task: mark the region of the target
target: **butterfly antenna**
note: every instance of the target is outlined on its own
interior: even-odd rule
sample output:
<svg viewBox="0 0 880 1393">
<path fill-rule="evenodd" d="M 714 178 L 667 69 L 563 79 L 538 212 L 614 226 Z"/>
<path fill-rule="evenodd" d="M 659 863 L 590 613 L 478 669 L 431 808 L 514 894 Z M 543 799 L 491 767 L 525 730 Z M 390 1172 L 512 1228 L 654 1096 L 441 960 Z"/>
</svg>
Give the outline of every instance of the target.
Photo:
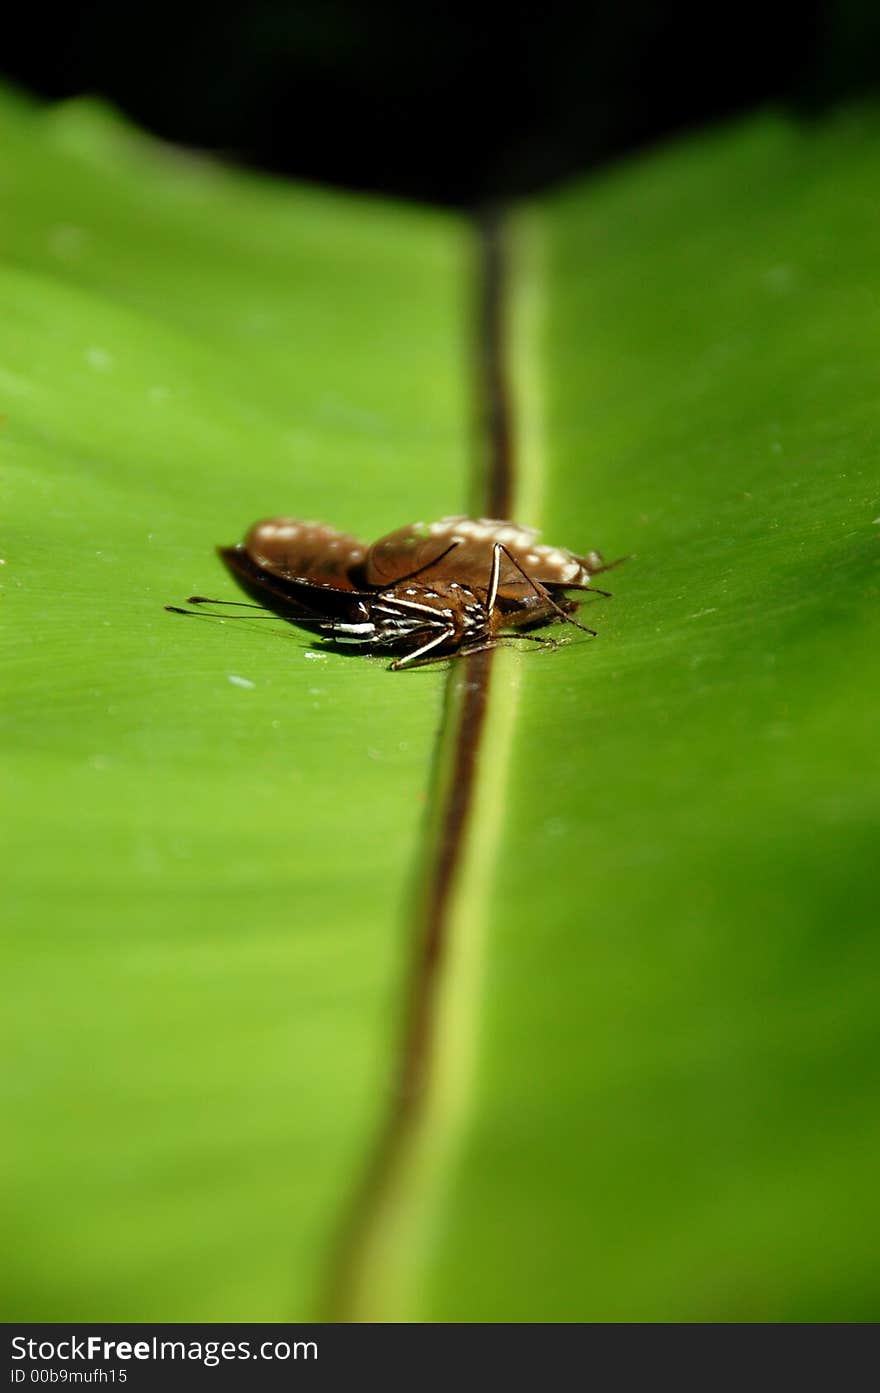
<svg viewBox="0 0 880 1393">
<path fill-rule="evenodd" d="M 267 607 L 249 602 L 242 602 L 222 599 L 215 599 L 199 595 L 192 595 L 187 598 L 186 603 L 192 605 L 211 604 L 240 607 L 247 607 L 262 610 Z"/>
<path fill-rule="evenodd" d="M 267 619 L 284 620 L 285 616 L 264 611 L 259 614 L 244 616 L 231 616 L 209 610 L 195 609 L 186 609 L 182 607 L 168 604 L 164 606 L 165 611 L 192 617 L 217 617 L 225 620 L 230 619 Z M 262 608 L 257 605 L 253 608 Z"/>
</svg>

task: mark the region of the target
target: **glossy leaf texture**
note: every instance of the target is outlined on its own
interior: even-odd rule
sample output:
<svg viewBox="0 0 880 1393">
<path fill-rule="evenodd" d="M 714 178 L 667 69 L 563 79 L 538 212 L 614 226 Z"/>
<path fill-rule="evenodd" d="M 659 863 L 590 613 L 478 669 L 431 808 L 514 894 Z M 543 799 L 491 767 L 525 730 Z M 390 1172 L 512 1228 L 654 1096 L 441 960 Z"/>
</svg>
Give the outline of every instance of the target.
<svg viewBox="0 0 880 1393">
<path fill-rule="evenodd" d="M 880 837 L 880 623 L 880 392 L 880 258 L 874 197 L 880 125 L 859 112 L 804 130 L 772 115 L 689 142 L 553 195 L 519 216 L 513 324 L 523 490 L 549 536 L 634 556 L 610 581 L 616 599 L 592 610 L 601 636 L 520 666 L 518 712 L 479 950 L 460 942 L 445 1009 L 473 1023 L 467 1068 L 451 1042 L 439 1073 L 437 1115 L 454 1118 L 443 1168 L 416 1164 L 391 1299 L 438 1320 L 872 1320 L 877 1312 L 878 978 L 880 971 L 874 858 Z M 493 719 L 504 702 L 506 675 L 494 692 Z"/>
<path fill-rule="evenodd" d="M 286 511 L 371 533 L 464 506 L 471 441 L 471 394 L 466 372 L 472 245 L 468 225 L 447 215 L 273 184 L 155 146 L 89 102 L 35 112 L 9 97 L 1 105 L 0 442 L 4 473 L 4 936 L 5 1244 L 3 1308 L 7 1319 L 281 1320 L 314 1314 L 330 1244 L 391 1084 L 390 1054 L 404 963 L 407 904 L 443 694 L 443 673 L 431 670 L 408 684 L 379 661 L 319 655 L 304 634 L 272 621 L 183 620 L 162 608 L 196 591 L 242 599 L 212 549 L 238 540 L 257 516 Z"/>
<path fill-rule="evenodd" d="M 585 615 L 601 633 L 546 653 L 500 653 L 494 663 L 474 807 L 452 906 L 428 1089 L 417 1125 L 354 1252 L 356 1317 L 389 1320 L 863 1320 L 876 1312 L 877 942 L 872 859 L 880 822 L 877 773 L 880 267 L 874 208 L 880 126 L 863 112 L 805 129 L 771 115 L 687 142 L 537 201 L 508 220 L 508 352 L 518 519 L 564 547 L 633 555 Z M 7 1319 L 303 1320 L 318 1309 L 331 1243 L 393 1101 L 394 1054 L 411 953 L 412 896 L 445 681 L 441 671 L 394 675 L 365 658 L 316 657 L 306 638 L 268 622 L 179 621 L 161 608 L 193 591 L 235 594 L 211 552 L 269 513 L 321 518 L 369 539 L 413 520 L 464 511 L 473 499 L 473 234 L 462 218 L 271 183 L 156 147 L 89 102 L 38 111 L 4 97 L 0 151 L 0 450 L 6 475 L 4 708 L 8 724 L 6 1054 Z"/>
</svg>

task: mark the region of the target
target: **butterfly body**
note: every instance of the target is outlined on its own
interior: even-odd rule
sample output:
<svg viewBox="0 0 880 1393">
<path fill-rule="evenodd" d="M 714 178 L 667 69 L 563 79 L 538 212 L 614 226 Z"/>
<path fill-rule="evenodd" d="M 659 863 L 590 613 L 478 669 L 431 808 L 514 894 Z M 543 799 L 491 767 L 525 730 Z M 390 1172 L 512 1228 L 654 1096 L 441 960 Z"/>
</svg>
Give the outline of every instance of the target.
<svg viewBox="0 0 880 1393">
<path fill-rule="evenodd" d="M 243 542 L 218 552 L 241 586 L 266 609 L 347 651 L 398 654 L 391 667 L 415 666 L 497 645 L 505 635 L 523 634 L 564 619 L 584 629 L 571 617 L 579 605 L 565 592 L 589 589 L 590 576 L 607 568 L 596 551 L 584 556 L 538 543 L 535 531 L 508 521 L 455 516 L 431 524 L 415 523 L 385 536 L 371 546 L 322 524 L 283 517 L 265 519 L 251 526 Z"/>
</svg>

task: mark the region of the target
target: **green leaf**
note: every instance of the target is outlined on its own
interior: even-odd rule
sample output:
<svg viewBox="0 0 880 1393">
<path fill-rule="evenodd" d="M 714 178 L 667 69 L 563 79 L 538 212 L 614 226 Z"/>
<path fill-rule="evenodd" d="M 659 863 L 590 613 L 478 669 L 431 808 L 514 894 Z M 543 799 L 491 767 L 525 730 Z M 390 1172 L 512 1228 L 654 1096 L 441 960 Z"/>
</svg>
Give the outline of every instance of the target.
<svg viewBox="0 0 880 1393">
<path fill-rule="evenodd" d="M 0 197 L 4 211 L 0 444 L 6 481 L 4 705 L 8 721 L 4 917 L 10 944 L 4 982 L 9 1127 L 4 1310 L 9 1318 L 276 1320 L 313 1313 L 331 1240 L 392 1081 L 390 1058 L 405 951 L 405 905 L 424 807 L 444 674 L 430 669 L 406 682 L 379 662 L 317 655 L 304 634 L 270 622 L 188 622 L 162 609 L 195 591 L 241 598 L 212 552 L 263 514 L 286 511 L 377 536 L 389 526 L 462 508 L 470 446 L 470 386 L 464 372 L 471 249 L 469 228 L 447 215 L 276 185 L 158 149 L 88 102 L 36 112 L 4 105 Z"/>
<path fill-rule="evenodd" d="M 508 383 L 516 447 L 516 515 L 562 545 L 634 556 L 608 578 L 616 596 L 587 610 L 601 634 L 549 652 L 496 654 L 477 778 L 430 1022 L 427 1081 L 343 1252 L 353 1299 L 333 1313 L 393 1320 L 870 1319 L 876 1308 L 876 946 L 872 857 L 880 820 L 876 726 L 880 400 L 875 195 L 879 127 L 864 113 L 804 131 L 769 115 L 591 179 L 517 212 L 508 227 Z M 442 721 L 441 774 L 467 670 L 455 667 L 444 721 L 442 672 L 390 675 L 380 661 L 313 656 L 305 636 L 258 621 L 186 623 L 161 608 L 193 591 L 235 594 L 211 552 L 265 512 L 318 516 L 369 538 L 407 521 L 465 509 L 473 495 L 473 235 L 463 218 L 272 183 L 157 147 L 90 102 L 41 111 L 7 95 L 0 105 L 0 387 L 7 504 L 5 708 L 8 716 L 5 1023 L 7 1043 L 6 1319 L 302 1320 L 320 1309 L 333 1245 L 397 1102 L 399 1020 L 413 971 L 413 874 L 437 833 L 429 776 Z"/>
<path fill-rule="evenodd" d="M 539 516 L 552 540 L 634 557 L 607 578 L 616 598 L 591 610 L 601 637 L 527 660 L 503 654 L 489 721 L 510 723 L 511 684 L 520 683 L 515 729 L 477 808 L 476 836 L 492 842 L 493 866 L 480 911 L 454 939 L 444 1018 L 458 1032 L 441 1040 L 434 1108 L 406 1175 L 407 1214 L 363 1278 L 363 1308 L 383 1275 L 385 1309 L 438 1320 L 867 1320 L 877 1312 L 878 941 L 875 868 L 880 822 L 878 570 L 880 523 L 880 260 L 873 207 L 880 132 L 874 119 L 854 117 L 806 132 L 771 116 L 687 144 L 546 198 L 519 218 L 519 274 L 513 285 L 516 399 L 525 404 L 520 515 Z M 485 874 L 477 855 L 466 874 L 474 887 Z"/>
</svg>

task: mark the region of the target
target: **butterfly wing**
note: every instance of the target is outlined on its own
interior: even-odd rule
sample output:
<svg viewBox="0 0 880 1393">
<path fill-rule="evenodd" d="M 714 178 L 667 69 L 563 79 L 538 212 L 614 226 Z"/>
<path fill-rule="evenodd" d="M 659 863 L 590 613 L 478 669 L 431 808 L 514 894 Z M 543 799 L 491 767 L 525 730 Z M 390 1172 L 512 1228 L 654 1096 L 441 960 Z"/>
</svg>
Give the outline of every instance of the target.
<svg viewBox="0 0 880 1393">
<path fill-rule="evenodd" d="M 219 554 L 242 587 L 261 603 L 289 616 L 304 620 L 340 620 L 349 617 L 358 592 L 349 572 L 363 561 L 367 548 L 357 539 L 322 524 L 283 517 L 260 520 L 250 528 L 244 542 L 235 547 L 219 548 Z"/>
<path fill-rule="evenodd" d="M 294 622 L 306 625 L 356 621 L 362 617 L 363 600 L 371 598 L 353 590 L 304 580 L 285 578 L 257 565 L 248 554 L 243 544 L 231 547 L 217 547 L 218 554 L 244 591 L 259 604 Z"/>
<path fill-rule="evenodd" d="M 416 575 L 425 583 L 442 578 L 481 588 L 488 588 L 495 545 L 501 542 L 509 556 L 502 553 L 499 577 L 499 594 L 515 599 L 532 590 L 528 577 L 549 587 L 586 585 L 601 558 L 594 553 L 582 558 L 567 550 L 539 544 L 536 531 L 509 521 L 452 516 L 431 524 L 419 523 L 398 529 L 375 542 L 366 555 L 365 574 L 368 586 L 389 586 Z"/>
<path fill-rule="evenodd" d="M 492 568 L 494 530 L 504 524 L 457 516 L 442 519 L 431 524 L 417 523 L 401 528 L 380 539 L 368 550 L 365 566 L 366 583 L 375 586 L 390 586 L 415 576 L 424 584 L 442 580 L 450 580 L 484 589 L 488 587 Z M 517 574 L 507 559 L 502 558 L 502 578 L 513 583 Z"/>
<path fill-rule="evenodd" d="M 450 545 L 449 539 L 436 531 L 437 525 L 418 522 L 398 529 L 382 537 L 369 548 L 364 565 L 365 578 L 368 585 L 377 588 L 389 587 L 415 575 L 427 575 Z"/>
<path fill-rule="evenodd" d="M 263 571 L 286 581 L 304 581 L 312 584 L 351 592 L 358 589 L 350 573 L 363 562 L 367 554 L 367 547 L 356 538 L 325 525 L 286 517 L 263 519 L 254 524 L 247 533 L 243 546 L 250 560 Z"/>
</svg>

